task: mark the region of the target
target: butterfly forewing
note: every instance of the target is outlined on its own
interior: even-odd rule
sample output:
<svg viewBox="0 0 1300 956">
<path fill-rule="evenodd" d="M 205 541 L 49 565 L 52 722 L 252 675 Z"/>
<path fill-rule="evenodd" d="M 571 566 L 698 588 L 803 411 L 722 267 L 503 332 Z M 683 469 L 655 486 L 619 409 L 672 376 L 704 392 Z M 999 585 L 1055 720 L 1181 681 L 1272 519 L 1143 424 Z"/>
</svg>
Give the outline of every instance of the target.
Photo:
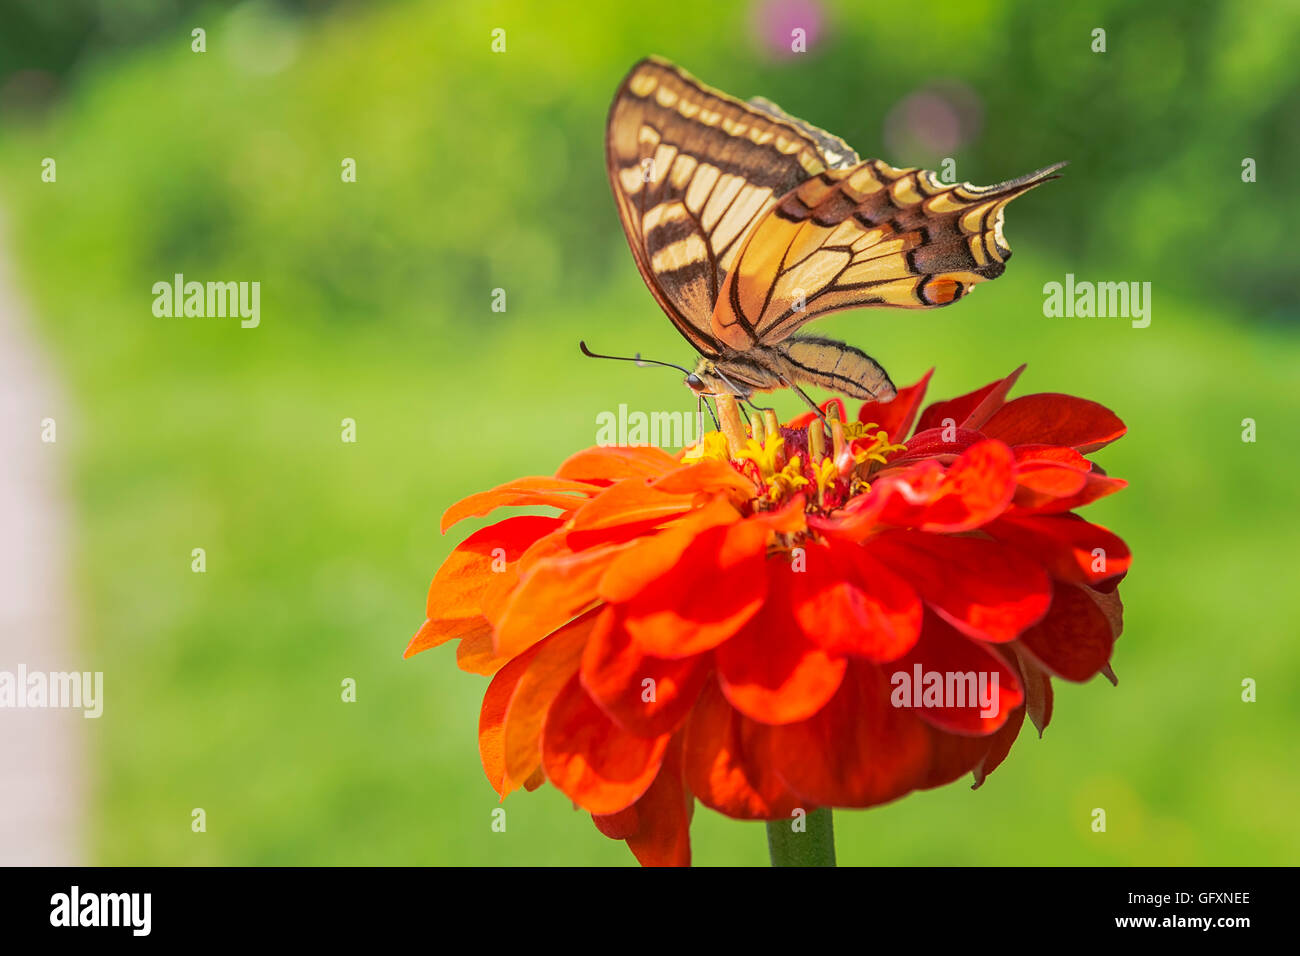
<svg viewBox="0 0 1300 956">
<path fill-rule="evenodd" d="M 858 161 L 852 150 L 838 138 L 792 117 L 765 100 L 748 104 L 709 88 L 666 61 L 652 57 L 637 64 L 623 82 L 610 110 L 606 138 L 608 171 L 622 222 L 640 272 L 661 306 L 684 336 L 702 353 L 712 357 L 720 352 L 710 324 L 722 284 L 752 229 L 781 197 L 809 178 Z"/>
<path fill-rule="evenodd" d="M 782 341 L 809 320 L 833 311 L 867 305 L 928 309 L 953 303 L 977 283 L 1000 276 L 1011 253 L 1001 232 L 1005 204 L 1052 176 L 1058 165 L 991 187 L 941 183 L 931 171 L 894 168 L 878 160 L 868 160 L 848 169 L 827 169 L 784 195 L 751 231 L 721 291 L 710 326 L 715 338 L 736 350 Z"/>
</svg>

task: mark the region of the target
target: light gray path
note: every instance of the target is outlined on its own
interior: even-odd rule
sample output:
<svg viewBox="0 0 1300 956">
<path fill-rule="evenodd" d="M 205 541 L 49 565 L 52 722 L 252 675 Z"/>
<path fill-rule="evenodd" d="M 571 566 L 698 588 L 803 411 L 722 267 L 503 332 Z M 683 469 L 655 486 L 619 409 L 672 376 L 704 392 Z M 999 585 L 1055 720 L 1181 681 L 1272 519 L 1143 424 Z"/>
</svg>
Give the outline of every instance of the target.
<svg viewBox="0 0 1300 956">
<path fill-rule="evenodd" d="M 81 593 L 69 576 L 70 523 L 64 478 L 66 438 L 77 429 L 32 334 L 32 323 L 10 258 L 6 223 L 0 215 L 0 672 L 17 673 L 22 664 L 30 671 L 58 672 L 87 670 L 73 643 L 73 629 Z M 0 708 L 0 865 L 70 865 L 86 863 L 84 817 L 87 782 L 85 744 L 88 721 L 79 710 Z M 41 442 L 41 421 L 55 418 L 58 439 L 53 445 Z"/>
</svg>

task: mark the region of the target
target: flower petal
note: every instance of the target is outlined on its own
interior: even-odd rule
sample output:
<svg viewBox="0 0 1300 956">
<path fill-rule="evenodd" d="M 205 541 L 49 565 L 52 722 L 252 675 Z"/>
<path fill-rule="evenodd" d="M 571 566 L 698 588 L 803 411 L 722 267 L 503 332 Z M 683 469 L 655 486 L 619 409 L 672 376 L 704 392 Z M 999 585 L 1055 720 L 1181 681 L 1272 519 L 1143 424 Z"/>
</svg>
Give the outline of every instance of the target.
<svg viewBox="0 0 1300 956">
<path fill-rule="evenodd" d="M 988 736 L 1000 728 L 1014 710 L 1024 703 L 1024 694 L 1014 671 L 995 654 L 961 635 L 935 615 L 927 615 L 920 639 L 909 653 L 887 668 L 892 688 L 891 701 L 895 706 L 914 708 L 921 719 L 942 731 L 966 735 Z M 926 691 L 936 691 L 932 700 Z"/>
<path fill-rule="evenodd" d="M 606 482 L 632 478 L 654 478 L 666 473 L 679 466 L 678 459 L 655 446 L 608 446 L 588 448 L 575 454 L 566 460 L 555 473 L 557 478 L 588 482 Z"/>
<path fill-rule="evenodd" d="M 469 536 L 454 549 L 436 573 L 429 590 L 426 606 L 426 622 L 408 645 L 404 658 L 453 639 L 490 633 L 490 627 L 484 617 L 483 599 L 488 590 L 520 555 L 539 538 L 554 530 L 560 523 L 559 519 L 546 516 L 515 516 L 482 529 Z"/>
<path fill-rule="evenodd" d="M 578 669 L 583 650 L 596 624 L 599 612 L 592 611 L 565 626 L 525 653 L 529 661 L 524 670 L 517 678 L 507 706 L 503 726 L 502 745 L 506 785 L 524 781 L 537 772 L 541 764 L 541 735 L 548 709 L 559 692 Z"/>
<path fill-rule="evenodd" d="M 1072 447 L 1084 453 L 1100 448 L 1124 435 L 1127 427 L 1114 413 L 1101 404 L 1071 395 L 1059 393 L 1038 393 L 1020 397 L 1004 405 L 987 421 L 982 430 L 988 437 L 1000 439 L 1010 445 L 1026 443 L 1043 443 Z"/>
<path fill-rule="evenodd" d="M 692 510 L 694 503 L 694 494 L 666 494 L 639 480 L 624 480 L 613 484 L 576 510 L 571 517 L 565 541 L 568 547 L 575 551 L 601 544 L 640 536 L 657 526 Z"/>
<path fill-rule="evenodd" d="M 741 519 L 740 513 L 724 499 L 716 498 L 685 516 L 654 536 L 640 540 L 627 552 L 615 558 L 598 584 L 599 596 L 611 603 L 625 602 L 638 594 L 653 581 L 671 570 L 700 533 L 709 528 L 735 523 Z"/>
<path fill-rule="evenodd" d="M 626 840 L 641 866 L 689 866 L 691 861 L 689 826 L 693 809 L 693 799 L 684 786 L 679 739 L 674 739 L 665 756 L 663 764 L 651 787 L 631 806 L 611 816 L 593 816 L 593 821 L 604 835 Z"/>
<path fill-rule="evenodd" d="M 794 616 L 803 632 L 829 652 L 842 655 L 855 655 L 878 661 L 892 661 L 908 651 L 919 637 L 922 618 L 922 605 L 914 589 L 901 577 L 888 569 L 859 545 L 831 540 L 825 547 L 810 544 L 804 549 L 805 571 L 791 575 L 790 590 Z"/>
<path fill-rule="evenodd" d="M 518 682 L 540 649 L 538 645 L 511 661 L 495 675 L 488 687 L 481 705 L 478 736 L 481 761 L 490 783 L 502 798 L 514 787 L 507 784 L 505 777 L 504 740 L 504 725 L 510 699 Z"/>
<path fill-rule="evenodd" d="M 525 572 L 496 623 L 496 646 L 498 654 L 518 654 L 597 602 L 597 584 L 614 558 L 633 547 L 630 542 L 599 547 L 571 554 L 564 553 L 537 561 Z"/>
<path fill-rule="evenodd" d="M 1052 674 L 1074 682 L 1083 682 L 1096 675 L 1109 661 L 1115 640 L 1110 621 L 1093 599 L 1081 588 L 1057 581 L 1055 585 L 1051 608 L 1041 622 L 1026 631 L 1020 639 L 1020 647 L 1028 652 Z"/>
<path fill-rule="evenodd" d="M 770 526 L 763 520 L 749 519 L 730 525 L 710 528 L 695 538 L 671 569 L 651 582 L 627 603 L 626 627 L 643 652 L 662 657 L 688 657 L 712 649 L 737 632 L 761 607 L 767 587 L 762 565 Z"/>
<path fill-rule="evenodd" d="M 916 428 L 917 433 L 933 428 L 942 427 L 948 418 L 958 427 L 979 430 L 1003 404 L 1007 395 L 1026 367 L 1022 365 L 1009 375 L 982 388 L 950 400 L 935 403 L 926 408 L 922 414 Z"/>
<path fill-rule="evenodd" d="M 649 789 L 661 767 L 670 737 L 642 738 L 623 731 L 603 712 L 582 687 L 576 673 L 560 691 L 548 711 L 542 734 L 542 764 L 548 779 L 578 805 L 594 814 L 611 814 L 629 807 Z"/>
<path fill-rule="evenodd" d="M 904 439 L 914 422 L 934 370 L 932 367 L 917 383 L 898 390 L 894 399 L 887 403 L 868 401 L 861 406 L 856 421 L 863 423 L 874 423 L 886 432 L 891 442 L 898 443 Z"/>
<path fill-rule="evenodd" d="M 790 606 L 790 589 L 794 580 L 805 576 L 792 570 L 790 562 L 781 556 L 766 560 L 767 599 L 761 610 L 738 632 L 715 651 L 720 685 L 729 702 L 740 712 L 757 721 L 770 724 L 784 724 L 806 719 L 824 706 L 838 688 L 848 662 L 841 656 L 830 656 L 822 647 L 805 636 Z"/>
<path fill-rule="evenodd" d="M 653 481 L 651 487 L 663 492 L 677 494 L 692 494 L 702 492 L 728 492 L 745 500 L 755 495 L 754 483 L 739 473 L 728 463 L 711 458 L 683 465 Z"/>
<path fill-rule="evenodd" d="M 754 757 L 755 742 L 766 728 L 746 718 L 729 705 L 716 681 L 709 681 L 700 696 L 684 733 L 684 757 L 686 780 L 689 788 L 702 803 L 734 819 L 765 819 L 788 818 L 796 807 L 804 802 L 789 789 L 772 768 Z"/>
<path fill-rule="evenodd" d="M 888 682 L 878 666 L 862 661 L 852 661 L 837 693 L 812 719 L 797 723 L 770 727 L 760 740 L 763 752 L 758 758 L 773 766 L 789 788 L 816 806 L 865 807 L 888 802 L 916 788 L 927 774 L 931 756 L 931 737 L 927 727 L 912 713 L 890 706 Z"/>
<path fill-rule="evenodd" d="M 924 600 L 943 618 L 968 637 L 995 642 L 1013 641 L 1020 633 L 1043 618 L 1051 602 L 1050 580 L 1038 565 L 1005 544 L 987 539 L 890 531 L 872 541 L 872 554 L 910 582 Z"/>
<path fill-rule="evenodd" d="M 672 659 L 646 655 L 626 631 L 621 608 L 607 607 L 602 614 L 582 657 L 581 678 L 584 688 L 609 716 L 624 729 L 639 736 L 650 737 L 675 731 L 687 717 L 711 671 L 711 664 L 706 656 Z"/>
<path fill-rule="evenodd" d="M 1131 554 L 1124 541 L 1103 527 L 1089 522 L 1074 514 L 1005 516 L 986 528 L 990 535 L 1011 545 L 1041 565 L 1055 578 L 1066 582 L 1095 588 L 1109 583 L 1109 591 L 1127 573 L 1131 564 Z"/>
<path fill-rule="evenodd" d="M 535 476 L 516 479 L 489 490 L 471 495 L 448 508 L 441 521 L 441 530 L 445 533 L 451 526 L 468 517 L 484 515 L 499 507 L 516 506 L 554 506 L 567 511 L 583 503 L 586 498 L 598 492 L 599 488 L 584 483 L 543 476 Z"/>
</svg>

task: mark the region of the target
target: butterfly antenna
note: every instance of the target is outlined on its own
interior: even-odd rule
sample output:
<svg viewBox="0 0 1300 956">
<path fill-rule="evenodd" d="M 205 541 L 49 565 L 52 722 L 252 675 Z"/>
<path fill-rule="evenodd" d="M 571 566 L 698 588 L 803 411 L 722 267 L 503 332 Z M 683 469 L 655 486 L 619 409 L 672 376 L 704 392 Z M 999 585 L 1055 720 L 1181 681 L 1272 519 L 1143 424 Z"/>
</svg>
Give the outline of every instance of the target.
<svg viewBox="0 0 1300 956">
<path fill-rule="evenodd" d="M 683 367 L 676 364 L 642 358 L 639 353 L 634 357 L 612 356 L 593 352 L 586 346 L 585 341 L 580 340 L 579 344 L 581 352 L 586 356 L 592 358 L 634 362 L 640 366 L 655 365 L 676 369 L 689 376 L 691 372 Z"/>
</svg>

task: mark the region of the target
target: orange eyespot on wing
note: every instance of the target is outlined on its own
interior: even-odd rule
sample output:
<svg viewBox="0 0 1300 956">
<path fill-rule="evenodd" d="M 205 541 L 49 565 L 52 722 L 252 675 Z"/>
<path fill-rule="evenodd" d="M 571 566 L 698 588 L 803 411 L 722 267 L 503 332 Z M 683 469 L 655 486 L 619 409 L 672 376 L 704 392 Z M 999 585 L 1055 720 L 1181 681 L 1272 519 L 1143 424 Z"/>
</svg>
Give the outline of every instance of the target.
<svg viewBox="0 0 1300 956">
<path fill-rule="evenodd" d="M 945 306 L 961 298 L 976 284 L 1000 276 L 1011 253 L 1002 232 L 1006 204 L 1050 178 L 1065 164 L 1058 164 L 1007 182 L 988 187 L 941 183 L 933 172 L 894 168 L 879 160 L 867 160 L 851 168 L 825 171 L 791 189 L 754 227 L 721 286 L 710 324 L 713 338 L 740 351 L 759 343 L 772 344 L 787 338 L 805 323 L 826 313 L 859 306 L 926 308 Z"/>
</svg>

